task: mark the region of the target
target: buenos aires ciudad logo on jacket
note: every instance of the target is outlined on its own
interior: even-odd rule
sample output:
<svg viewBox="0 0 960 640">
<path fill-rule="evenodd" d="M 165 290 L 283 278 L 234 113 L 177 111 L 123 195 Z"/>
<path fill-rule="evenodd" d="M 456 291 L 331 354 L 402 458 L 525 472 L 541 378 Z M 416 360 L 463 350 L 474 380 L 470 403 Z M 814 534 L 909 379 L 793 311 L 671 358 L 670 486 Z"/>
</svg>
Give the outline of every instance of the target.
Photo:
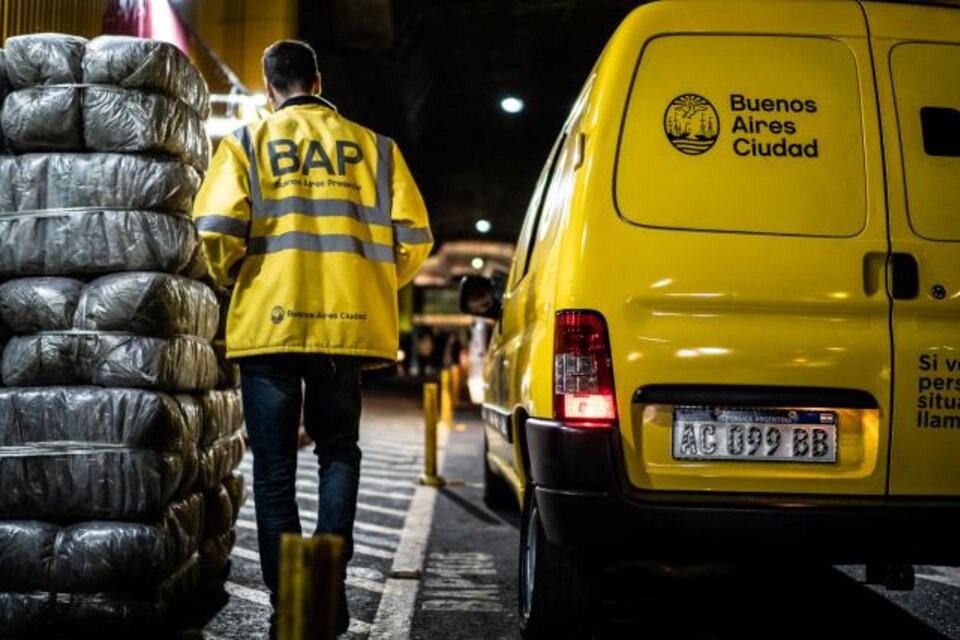
<svg viewBox="0 0 960 640">
<path fill-rule="evenodd" d="M 276 305 L 271 309 L 270 314 L 270 319 L 273 324 L 280 324 L 285 318 L 286 314 L 284 309 L 281 305 Z"/>
</svg>

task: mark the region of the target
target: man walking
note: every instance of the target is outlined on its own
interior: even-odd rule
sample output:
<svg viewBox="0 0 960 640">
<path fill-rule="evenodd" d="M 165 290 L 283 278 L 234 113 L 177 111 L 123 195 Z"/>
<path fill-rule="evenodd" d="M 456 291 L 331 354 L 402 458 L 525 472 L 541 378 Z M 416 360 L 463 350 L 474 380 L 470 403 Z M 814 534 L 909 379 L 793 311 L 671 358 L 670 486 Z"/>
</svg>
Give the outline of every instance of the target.
<svg viewBox="0 0 960 640">
<path fill-rule="evenodd" d="M 314 442 L 319 465 L 317 532 L 343 536 L 347 561 L 351 558 L 361 456 L 358 444 L 361 369 L 394 362 L 398 348 L 397 289 L 410 282 L 430 252 L 432 241 L 425 204 L 397 146 L 390 140 L 344 118 L 320 95 L 321 83 L 315 52 L 307 43 L 281 40 L 268 48 L 263 57 L 264 84 L 274 112 L 268 119 L 244 127 L 221 142 L 194 205 L 194 217 L 211 277 L 220 285 L 234 287 L 227 322 L 227 353 L 240 364 L 246 425 L 252 451 L 259 546 L 263 577 L 276 607 L 280 537 L 285 532 L 301 532 L 295 489 L 299 421 L 302 407 L 305 428 Z M 349 621 L 343 583 L 346 565 L 341 576 L 338 632 L 346 631 Z"/>
</svg>

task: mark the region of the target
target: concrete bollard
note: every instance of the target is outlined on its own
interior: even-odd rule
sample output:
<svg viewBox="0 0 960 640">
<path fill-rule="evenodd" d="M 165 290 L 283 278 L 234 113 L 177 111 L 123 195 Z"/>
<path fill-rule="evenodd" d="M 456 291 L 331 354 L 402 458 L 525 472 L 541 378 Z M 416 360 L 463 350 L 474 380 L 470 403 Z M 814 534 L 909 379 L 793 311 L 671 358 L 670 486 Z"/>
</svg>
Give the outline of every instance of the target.
<svg viewBox="0 0 960 640">
<path fill-rule="evenodd" d="M 420 483 L 427 486 L 437 487 L 445 485 L 443 478 L 438 475 L 437 448 L 437 427 L 438 389 L 436 383 L 425 383 L 423 391 L 423 401 L 425 436 L 424 472 L 420 479 Z"/>
<path fill-rule="evenodd" d="M 306 538 L 294 533 L 283 534 L 281 541 L 281 557 L 279 581 L 279 599 L 278 640 L 333 640 L 337 637 L 336 628 L 340 580 L 344 541 L 340 536 L 324 535 Z"/>
<path fill-rule="evenodd" d="M 440 423 L 448 429 L 453 427 L 454 421 L 453 405 L 451 383 L 451 375 L 450 370 L 445 369 L 441 372 L 440 381 Z"/>
</svg>

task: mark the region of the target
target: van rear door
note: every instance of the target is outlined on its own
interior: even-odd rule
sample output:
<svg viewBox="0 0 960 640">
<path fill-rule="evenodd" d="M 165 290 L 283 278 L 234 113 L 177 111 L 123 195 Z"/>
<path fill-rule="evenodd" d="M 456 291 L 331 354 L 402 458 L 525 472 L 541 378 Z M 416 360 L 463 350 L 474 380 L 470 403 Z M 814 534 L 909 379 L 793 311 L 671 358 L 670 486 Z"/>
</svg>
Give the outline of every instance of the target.
<svg viewBox="0 0 960 640">
<path fill-rule="evenodd" d="M 884 495 L 887 489 L 891 348 L 889 300 L 883 286 L 888 243 L 876 95 L 864 15 L 854 3 L 663 3 L 647 4 L 617 33 L 598 81 L 600 96 L 621 96 L 613 78 L 631 79 L 619 108 L 622 129 L 612 142 L 600 125 L 590 141 L 597 148 L 615 144 L 613 212 L 601 220 L 592 219 L 580 242 L 592 258 L 578 265 L 578 289 L 568 307 L 599 309 L 607 319 L 613 356 L 623 455 L 628 481 L 639 489 L 794 494 Z M 596 191 L 585 196 L 595 211 L 610 183 L 598 178 Z"/>
<path fill-rule="evenodd" d="M 893 300 L 893 406 L 889 490 L 892 495 L 960 496 L 960 9 L 865 3 L 875 62 L 885 147 L 891 256 L 887 287 Z"/>
</svg>

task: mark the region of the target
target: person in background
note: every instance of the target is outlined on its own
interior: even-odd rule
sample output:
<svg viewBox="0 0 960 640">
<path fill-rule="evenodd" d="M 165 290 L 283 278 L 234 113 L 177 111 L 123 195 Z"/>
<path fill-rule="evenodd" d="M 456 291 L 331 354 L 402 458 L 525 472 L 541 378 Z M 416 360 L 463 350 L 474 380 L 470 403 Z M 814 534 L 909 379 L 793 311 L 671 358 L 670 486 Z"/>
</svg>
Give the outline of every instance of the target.
<svg viewBox="0 0 960 640">
<path fill-rule="evenodd" d="M 226 336 L 228 357 L 239 361 L 246 424 L 253 457 L 254 489 L 262 574 L 275 608 L 277 600 L 279 542 L 282 534 L 302 532 L 295 492 L 300 411 L 319 463 L 317 533 L 337 534 L 346 541 L 339 593 L 338 633 L 348 629 L 349 615 L 344 586 L 346 563 L 352 555 L 361 453 L 358 444 L 361 369 L 395 363 L 398 350 L 397 290 L 411 281 L 431 251 L 432 240 L 425 203 L 395 142 L 347 119 L 321 95 L 321 79 L 314 50 L 304 42 L 284 40 L 267 47 L 263 57 L 264 85 L 274 114 L 242 128 L 221 142 L 195 202 L 193 215 L 211 277 L 221 286 L 233 286 Z M 271 637 L 275 632 L 276 612 L 271 618 Z"/>
</svg>

